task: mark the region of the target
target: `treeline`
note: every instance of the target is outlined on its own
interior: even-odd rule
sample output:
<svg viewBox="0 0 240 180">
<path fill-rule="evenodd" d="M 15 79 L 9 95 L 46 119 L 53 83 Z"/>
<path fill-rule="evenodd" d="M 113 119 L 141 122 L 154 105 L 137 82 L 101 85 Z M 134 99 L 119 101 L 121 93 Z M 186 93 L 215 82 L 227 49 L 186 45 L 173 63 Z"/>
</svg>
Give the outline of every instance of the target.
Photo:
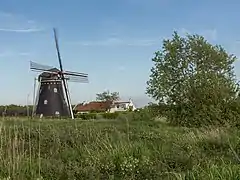
<svg viewBox="0 0 240 180">
<path fill-rule="evenodd" d="M 32 114 L 33 107 L 32 105 L 26 106 L 16 105 L 12 104 L 10 105 L 0 106 L 0 115 L 5 116 L 27 116 Z"/>
<path fill-rule="evenodd" d="M 12 104 L 10 105 L 1 105 L 0 108 L 0 115 L 3 116 L 22 116 L 22 117 L 26 116 L 30 116 L 32 115 L 33 107 L 32 105 L 27 106 L 17 105 Z M 168 108 L 165 104 L 154 104 L 150 103 L 150 104 L 146 106 L 141 110 L 146 110 L 151 114 L 154 116 L 161 115 L 159 116 L 164 116 L 165 113 Z M 91 117 L 93 113 L 95 118 L 96 114 L 98 116 L 106 113 L 100 112 L 91 112 L 89 115 L 76 115 L 77 113 L 75 110 L 74 113 L 76 116 L 77 117 L 81 116 L 81 118 L 86 119 L 89 119 L 88 116 Z M 112 117 L 112 115 L 110 115 L 106 114 L 110 117 Z M 108 119 L 109 118 L 104 116 L 104 118 Z M 86 116 L 86 118 L 84 117 Z M 74 105 L 73 106 L 74 108 Z"/>
<path fill-rule="evenodd" d="M 0 116 L 23 116 L 21 117 L 26 116 L 31 116 L 33 111 L 33 105 L 24 106 L 20 105 L 16 105 L 13 104 L 9 105 L 0 105 Z M 76 105 L 72 105 L 73 108 Z M 75 111 L 74 113 L 76 113 Z"/>
</svg>

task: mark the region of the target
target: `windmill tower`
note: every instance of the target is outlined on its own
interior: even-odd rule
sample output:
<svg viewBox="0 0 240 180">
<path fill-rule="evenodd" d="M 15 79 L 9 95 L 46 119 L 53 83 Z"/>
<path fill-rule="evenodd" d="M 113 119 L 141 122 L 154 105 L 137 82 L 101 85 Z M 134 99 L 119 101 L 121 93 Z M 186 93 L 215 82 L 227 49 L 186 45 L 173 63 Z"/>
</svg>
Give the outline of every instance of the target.
<svg viewBox="0 0 240 180">
<path fill-rule="evenodd" d="M 37 79 L 38 81 L 38 91 L 37 89 L 34 105 L 33 114 L 43 116 L 71 116 L 72 119 L 74 119 L 73 113 L 68 86 L 67 82 L 73 82 L 88 83 L 88 75 L 84 73 L 81 73 L 69 71 L 64 71 L 62 66 L 62 62 L 59 49 L 57 36 L 55 28 L 54 30 L 54 35 L 57 52 L 59 65 L 60 69 L 50 66 L 42 65 L 38 63 L 30 61 L 30 70 L 37 72 L 41 72 Z"/>
</svg>

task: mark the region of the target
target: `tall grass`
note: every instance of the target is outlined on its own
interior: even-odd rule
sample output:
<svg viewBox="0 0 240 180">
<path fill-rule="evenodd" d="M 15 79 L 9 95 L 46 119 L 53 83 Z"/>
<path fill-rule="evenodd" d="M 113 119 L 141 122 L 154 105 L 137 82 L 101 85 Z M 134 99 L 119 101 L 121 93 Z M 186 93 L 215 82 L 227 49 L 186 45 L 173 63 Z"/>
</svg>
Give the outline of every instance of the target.
<svg viewBox="0 0 240 180">
<path fill-rule="evenodd" d="M 101 120 L 92 121 L 68 120 L 55 120 L 45 119 L 41 121 L 37 120 L 20 119 L 12 118 L 5 118 L 0 121 L 0 153 L 1 157 L 0 166 L 0 179 L 66 179 L 138 179 L 201 179 L 205 180 L 226 179 L 240 179 L 240 174 L 239 159 L 240 149 L 239 130 L 235 129 L 220 128 L 216 129 L 196 129 L 172 127 L 162 122 L 146 121 L 133 121 L 122 118 L 118 120 L 111 121 Z"/>
</svg>

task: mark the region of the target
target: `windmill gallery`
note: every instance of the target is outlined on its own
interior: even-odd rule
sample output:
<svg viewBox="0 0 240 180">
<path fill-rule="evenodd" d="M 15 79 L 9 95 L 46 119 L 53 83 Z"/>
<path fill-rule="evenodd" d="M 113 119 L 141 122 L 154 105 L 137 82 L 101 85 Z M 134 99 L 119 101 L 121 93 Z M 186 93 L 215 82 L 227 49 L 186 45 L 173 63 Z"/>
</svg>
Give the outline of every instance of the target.
<svg viewBox="0 0 240 180">
<path fill-rule="evenodd" d="M 41 72 L 37 79 L 38 83 L 38 87 L 36 92 L 36 83 L 34 86 L 34 95 L 35 97 L 33 111 L 33 115 L 37 115 L 41 117 L 44 116 L 71 116 L 72 119 L 74 119 L 73 110 L 72 111 L 71 100 L 70 95 L 68 87 L 68 82 L 73 82 L 88 83 L 88 74 L 69 71 L 64 71 L 63 69 L 62 62 L 59 49 L 57 34 L 56 29 L 53 29 L 58 59 L 59 65 L 59 69 L 50 66 L 42 65 L 38 63 L 30 61 L 30 70 L 37 72 Z"/>
</svg>

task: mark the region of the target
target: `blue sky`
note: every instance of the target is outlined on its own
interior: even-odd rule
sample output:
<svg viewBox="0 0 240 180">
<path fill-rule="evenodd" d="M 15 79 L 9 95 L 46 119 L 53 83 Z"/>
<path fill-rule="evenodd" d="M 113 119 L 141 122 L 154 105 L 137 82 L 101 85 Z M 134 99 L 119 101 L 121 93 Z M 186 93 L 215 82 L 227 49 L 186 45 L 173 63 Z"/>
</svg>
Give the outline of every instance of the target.
<svg viewBox="0 0 240 180">
<path fill-rule="evenodd" d="M 239 14 L 240 1 L 234 0 L 227 1 L 205 0 L 198 1 L 188 0 L 94 0 L 43 0 L 39 1 L 27 0 L 0 0 L 0 71 L 3 78 L 0 93 L 5 95 L 0 97 L 0 104 L 26 104 L 28 93 L 31 101 L 33 89 L 33 79 L 37 74 L 29 70 L 29 60 L 58 67 L 56 53 L 53 39 L 52 26 L 58 29 L 60 47 L 64 69 L 89 73 L 89 84 L 79 84 L 73 83 L 69 84 L 73 103 L 95 99 L 95 94 L 107 89 L 120 92 L 121 97 L 125 100 L 131 97 L 139 106 L 150 101 L 145 94 L 146 82 L 149 76 L 152 65 L 151 59 L 155 51 L 160 49 L 163 38 L 170 37 L 174 30 L 182 34 L 187 33 L 197 33 L 204 36 L 213 43 L 221 44 L 231 53 L 240 56 L 240 33 Z M 240 78 L 240 66 L 237 61 L 236 66 L 236 75 Z"/>
</svg>

